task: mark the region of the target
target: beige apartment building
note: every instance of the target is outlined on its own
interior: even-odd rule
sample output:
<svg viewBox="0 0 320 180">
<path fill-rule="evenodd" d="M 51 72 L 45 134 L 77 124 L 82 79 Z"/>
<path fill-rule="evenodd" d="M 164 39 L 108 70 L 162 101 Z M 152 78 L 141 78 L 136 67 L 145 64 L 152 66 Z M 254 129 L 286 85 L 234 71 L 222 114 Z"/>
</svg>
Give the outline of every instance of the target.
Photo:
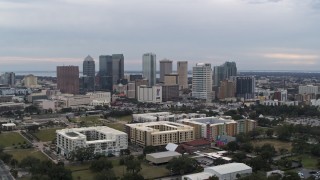
<svg viewBox="0 0 320 180">
<path fill-rule="evenodd" d="M 131 143 L 136 144 L 143 147 L 148 146 L 159 146 L 166 145 L 169 143 L 177 143 L 177 144 L 191 141 L 195 139 L 193 127 L 186 125 L 172 122 L 164 121 L 158 121 L 156 122 L 152 122 L 132 124 L 126 124 L 126 128 L 129 140 Z"/>
</svg>

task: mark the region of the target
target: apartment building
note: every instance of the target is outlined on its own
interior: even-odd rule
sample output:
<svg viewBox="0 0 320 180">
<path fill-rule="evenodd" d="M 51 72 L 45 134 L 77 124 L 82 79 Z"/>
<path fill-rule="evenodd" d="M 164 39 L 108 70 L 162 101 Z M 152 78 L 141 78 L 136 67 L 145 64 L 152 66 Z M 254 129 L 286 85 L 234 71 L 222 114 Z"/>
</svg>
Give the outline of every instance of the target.
<svg viewBox="0 0 320 180">
<path fill-rule="evenodd" d="M 128 138 L 126 133 L 104 126 L 98 126 L 96 127 L 91 127 L 77 128 L 57 130 L 56 132 L 57 144 L 57 153 L 65 156 L 69 157 L 72 151 L 76 150 L 77 148 L 88 147 L 93 148 L 95 154 L 97 153 L 107 155 L 109 154 L 118 155 L 120 154 L 120 150 L 128 148 Z"/>
<path fill-rule="evenodd" d="M 178 143 L 188 142 L 194 140 L 194 134 L 193 127 L 177 123 L 165 121 L 158 121 L 156 122 L 152 122 L 132 124 L 126 124 L 126 130 L 128 134 L 129 141 L 132 143 L 143 147 L 148 146 L 163 146 L 169 143 Z"/>
</svg>

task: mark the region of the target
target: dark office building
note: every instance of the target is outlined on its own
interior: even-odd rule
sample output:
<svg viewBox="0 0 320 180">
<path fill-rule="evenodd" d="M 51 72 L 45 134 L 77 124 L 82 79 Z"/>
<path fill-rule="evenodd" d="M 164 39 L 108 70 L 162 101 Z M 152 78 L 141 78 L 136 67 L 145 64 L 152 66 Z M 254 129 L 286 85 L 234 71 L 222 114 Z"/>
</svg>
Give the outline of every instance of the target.
<svg viewBox="0 0 320 180">
<path fill-rule="evenodd" d="M 83 77 L 80 78 L 80 92 L 85 93 L 83 92 L 94 91 L 95 87 L 95 64 L 94 59 L 90 56 L 89 55 L 84 59 L 83 64 Z"/>
<path fill-rule="evenodd" d="M 112 91 L 113 85 L 117 84 L 118 80 L 123 79 L 124 77 L 124 58 L 123 54 L 113 54 L 112 56 L 108 55 L 101 55 L 99 58 L 99 89 L 101 90 L 105 90 Z"/>
<path fill-rule="evenodd" d="M 163 102 L 170 101 L 174 101 L 178 99 L 179 97 L 179 86 L 178 84 L 176 85 L 162 85 L 162 100 Z"/>
<path fill-rule="evenodd" d="M 143 78 L 142 75 L 130 75 L 130 81 L 134 81 L 138 79 L 142 79 Z"/>
<path fill-rule="evenodd" d="M 237 77 L 236 78 L 236 94 L 237 98 L 243 98 L 244 100 L 249 99 L 254 99 L 255 97 L 255 78 L 250 76 L 239 76 Z"/>
</svg>

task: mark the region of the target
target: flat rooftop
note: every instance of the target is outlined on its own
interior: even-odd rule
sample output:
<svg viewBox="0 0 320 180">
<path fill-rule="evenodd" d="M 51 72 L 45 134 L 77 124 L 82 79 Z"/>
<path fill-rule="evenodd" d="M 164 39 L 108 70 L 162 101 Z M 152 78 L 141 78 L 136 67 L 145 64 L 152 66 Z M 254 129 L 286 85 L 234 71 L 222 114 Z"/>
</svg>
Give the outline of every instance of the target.
<svg viewBox="0 0 320 180">
<path fill-rule="evenodd" d="M 166 152 L 161 152 L 148 154 L 146 154 L 155 158 L 158 158 L 171 157 L 181 156 L 181 154 L 177 152 L 173 151 L 164 151 Z"/>
<path fill-rule="evenodd" d="M 186 119 L 181 121 L 192 122 L 199 124 L 218 124 L 231 123 L 235 123 L 236 121 L 228 119 L 226 119 L 219 117 L 206 117 L 202 118 L 200 118 Z"/>
<path fill-rule="evenodd" d="M 126 126 L 133 128 L 135 128 L 144 131 L 153 132 L 157 132 L 161 133 L 162 132 L 175 131 L 180 130 L 178 131 L 184 130 L 188 130 L 193 129 L 193 127 L 186 125 L 173 122 L 163 121 L 158 121 L 154 122 L 148 122 L 142 123 L 126 124 Z M 167 126 L 175 129 L 172 130 L 164 131 L 161 131 L 158 129 L 153 128 L 152 126 Z"/>
</svg>

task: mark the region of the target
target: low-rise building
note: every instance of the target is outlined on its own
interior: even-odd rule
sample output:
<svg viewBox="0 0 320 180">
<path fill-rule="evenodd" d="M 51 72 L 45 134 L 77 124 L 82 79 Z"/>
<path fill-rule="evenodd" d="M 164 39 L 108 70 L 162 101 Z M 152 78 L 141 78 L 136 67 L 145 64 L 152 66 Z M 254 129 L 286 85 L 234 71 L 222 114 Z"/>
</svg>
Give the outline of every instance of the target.
<svg viewBox="0 0 320 180">
<path fill-rule="evenodd" d="M 209 167 L 208 168 L 204 168 L 204 171 L 201 173 L 199 173 L 187 175 L 182 176 L 182 179 L 187 180 L 198 180 L 199 178 L 202 179 L 207 179 L 212 176 L 216 176 L 217 177 L 221 180 L 235 180 L 239 178 L 237 177 L 243 177 L 252 174 L 252 169 L 251 167 L 246 165 L 247 164 L 239 163 L 231 163 L 227 164 Z"/>
<path fill-rule="evenodd" d="M 54 111 L 55 109 L 56 111 L 57 103 L 57 102 L 53 100 L 34 100 L 33 103 L 33 105 L 37 107 L 38 109 L 43 110 L 48 110 L 50 109 Z"/>
<path fill-rule="evenodd" d="M 147 154 L 146 156 L 146 160 L 154 164 L 161 164 L 166 163 L 173 159 L 173 158 L 177 158 L 181 156 L 181 154 L 177 152 L 173 151 L 164 151 L 166 152 L 162 152 Z"/>
<path fill-rule="evenodd" d="M 156 122 L 139 123 L 133 124 L 126 124 L 126 130 L 128 134 L 129 141 L 132 143 L 143 147 L 148 146 L 163 146 L 169 143 L 179 143 L 188 142 L 194 140 L 194 132 L 193 127 L 177 123 L 165 121 L 158 121 Z"/>
<path fill-rule="evenodd" d="M 99 126 L 95 127 L 91 127 L 79 128 L 56 130 L 57 146 L 57 153 L 65 156 L 69 157 L 71 153 L 78 148 L 90 148 L 94 149 L 94 154 L 101 154 L 106 155 L 111 154 L 118 155 L 120 154 L 120 150 L 128 148 L 128 141 L 127 134 L 123 132 L 104 126 Z"/>
</svg>

